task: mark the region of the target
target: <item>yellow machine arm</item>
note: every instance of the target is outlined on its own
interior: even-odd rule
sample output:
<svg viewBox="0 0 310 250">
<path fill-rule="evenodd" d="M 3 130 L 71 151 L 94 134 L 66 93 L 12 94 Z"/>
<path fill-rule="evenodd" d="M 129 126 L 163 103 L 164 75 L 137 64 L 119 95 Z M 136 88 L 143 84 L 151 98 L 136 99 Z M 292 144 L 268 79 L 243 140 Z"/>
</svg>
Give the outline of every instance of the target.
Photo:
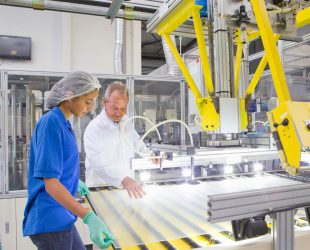
<svg viewBox="0 0 310 250">
<path fill-rule="evenodd" d="M 214 86 L 207 53 L 199 11 L 203 7 L 195 4 L 195 0 L 184 0 L 176 9 L 167 16 L 163 22 L 161 22 L 155 30 L 157 34 L 158 34 L 164 38 L 172 53 L 177 63 L 196 99 L 196 104 L 201 117 L 202 128 L 206 131 L 218 130 L 220 123 L 220 118 L 213 101 L 214 90 Z M 197 41 L 203 69 L 205 83 L 208 93 L 207 97 L 202 96 L 197 87 L 187 68 L 170 37 L 170 33 L 176 29 L 187 20 L 191 17 L 193 17 Z"/>
<path fill-rule="evenodd" d="M 267 63 L 269 64 L 272 77 L 279 102 L 279 106 L 273 110 L 268 115 L 271 129 L 276 140 L 282 163 L 288 172 L 295 174 L 300 173 L 300 160 L 302 150 L 310 146 L 310 110 L 309 103 L 303 102 L 292 102 L 278 50 L 276 44 L 280 36 L 273 32 L 264 0 L 250 0 L 259 31 L 247 31 L 247 39 L 250 40 L 260 36 L 265 50 L 265 53 L 253 77 L 245 94 L 246 97 L 252 94 Z M 164 38 L 172 52 L 173 55 L 196 99 L 196 104 L 202 119 L 202 128 L 207 131 L 217 130 L 220 125 L 220 119 L 218 111 L 213 101 L 214 95 L 214 88 L 203 32 L 202 24 L 199 12 L 202 6 L 196 5 L 196 0 L 184 0 L 178 2 L 178 5 L 171 11 L 163 17 L 163 20 L 154 28 L 155 32 Z M 192 17 L 204 74 L 205 85 L 208 92 L 205 97 L 201 94 L 180 55 L 176 47 L 172 41 L 169 35 L 191 17 Z M 237 48 L 235 70 L 235 80 L 234 97 L 238 97 L 238 86 L 240 74 L 240 68 L 242 53 L 242 43 L 240 39 L 240 29 L 237 43 Z M 296 22 L 297 28 L 310 23 L 310 7 L 309 7 L 297 13 Z M 247 119 L 245 111 L 245 98 L 240 100 L 241 114 L 241 123 L 244 128 L 247 124 Z"/>
<path fill-rule="evenodd" d="M 300 28 L 306 25 L 310 24 L 310 6 L 306 8 L 305 9 L 298 12 L 296 16 L 296 24 L 297 28 Z"/>
<path fill-rule="evenodd" d="M 260 61 L 260 62 L 255 72 L 252 77 L 247 89 L 243 97 L 244 98 L 240 98 L 240 117 L 241 121 L 240 122 L 241 126 L 241 130 L 245 130 L 247 127 L 248 123 L 248 119 L 246 109 L 246 101 L 249 97 L 250 98 L 256 87 L 265 68 L 267 64 L 267 57 L 266 53 L 265 53 Z M 275 41 L 276 43 L 280 37 L 279 33 L 274 35 Z M 248 41 L 252 41 L 249 38 Z"/>
<path fill-rule="evenodd" d="M 251 0 L 252 7 L 258 25 L 265 51 L 265 55 L 269 65 L 275 88 L 279 101 L 279 106 L 268 113 L 269 123 L 276 142 L 283 165 L 288 172 L 292 174 L 298 174 L 300 171 L 300 163 L 301 153 L 304 148 L 310 147 L 310 102 L 293 102 L 291 99 L 284 72 L 280 59 L 279 53 L 276 46 L 277 37 L 274 36 L 264 1 L 258 0 Z M 310 23 L 309 6 L 308 8 L 297 14 L 297 27 Z M 262 58 L 261 64 L 265 63 Z"/>
</svg>

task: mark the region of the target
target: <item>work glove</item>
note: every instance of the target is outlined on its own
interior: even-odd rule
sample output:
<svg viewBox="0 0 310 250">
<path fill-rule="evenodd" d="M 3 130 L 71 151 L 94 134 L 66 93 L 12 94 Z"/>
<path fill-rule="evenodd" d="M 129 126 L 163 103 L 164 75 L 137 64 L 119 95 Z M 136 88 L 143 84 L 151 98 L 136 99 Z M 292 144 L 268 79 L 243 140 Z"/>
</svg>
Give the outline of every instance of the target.
<svg viewBox="0 0 310 250">
<path fill-rule="evenodd" d="M 83 222 L 88 225 L 90 233 L 90 237 L 91 239 L 99 248 L 104 249 L 108 247 L 112 244 L 115 239 L 113 235 L 111 234 L 106 226 L 102 221 L 93 211 L 89 211 L 85 216 L 83 219 Z"/>
<path fill-rule="evenodd" d="M 83 181 L 79 180 L 78 186 L 78 190 L 77 191 L 79 196 L 81 196 L 81 197 L 89 194 L 90 191 L 89 190 L 85 183 Z"/>
</svg>

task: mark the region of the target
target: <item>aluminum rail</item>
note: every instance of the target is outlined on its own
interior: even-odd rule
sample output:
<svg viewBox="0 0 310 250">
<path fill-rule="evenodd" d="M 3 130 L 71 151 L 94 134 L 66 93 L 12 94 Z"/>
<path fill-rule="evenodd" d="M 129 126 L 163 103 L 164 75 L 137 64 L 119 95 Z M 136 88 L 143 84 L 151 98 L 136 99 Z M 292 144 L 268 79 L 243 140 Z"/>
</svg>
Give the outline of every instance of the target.
<svg viewBox="0 0 310 250">
<path fill-rule="evenodd" d="M 106 18 L 111 19 L 113 21 L 120 9 L 124 1 L 125 0 L 113 0 L 111 4 L 107 13 Z"/>
<path fill-rule="evenodd" d="M 0 0 L 0 5 L 4 5 L 20 7 L 35 8 L 33 9 L 46 10 L 57 11 L 73 13 L 85 14 L 101 16 L 106 16 L 109 9 L 105 7 L 101 7 L 81 4 L 76 4 L 65 2 L 45 0 L 41 2 L 41 5 L 33 5 L 33 0 Z M 146 13 L 133 11 L 129 17 L 128 15 L 128 19 L 139 20 L 147 20 L 152 17 L 153 13 Z M 127 15 L 124 10 L 120 9 L 115 17 L 120 18 L 127 18 Z"/>
<path fill-rule="evenodd" d="M 298 184 L 280 187 L 266 188 L 258 190 L 240 191 L 240 192 L 209 195 L 207 199 L 208 215 L 208 221 L 213 223 L 230 220 L 234 220 L 275 213 L 289 210 L 310 205 L 310 184 Z"/>
<path fill-rule="evenodd" d="M 191 166 L 191 158 L 193 157 L 194 161 L 194 165 L 222 164 L 227 164 L 232 163 L 229 161 L 237 162 L 239 163 L 253 161 L 270 160 L 279 159 L 278 152 L 277 150 L 263 149 L 239 148 L 232 148 L 234 149 L 217 150 L 219 149 L 213 150 L 215 149 L 200 151 L 196 149 L 195 155 L 189 156 L 184 156 L 174 155 L 172 161 L 166 160 L 162 162 L 162 169 L 167 168 L 182 167 Z M 158 169 L 158 165 L 149 163 L 151 162 L 147 159 L 143 159 L 139 158 L 137 159 L 132 159 L 132 170 L 137 170 Z"/>
<path fill-rule="evenodd" d="M 147 23 L 147 32 L 152 33 L 153 31 L 154 33 L 156 28 L 162 21 L 164 19 L 178 7 L 182 2 L 182 0 L 171 0 L 167 2 L 168 9 L 165 12 L 161 13 L 161 11 L 157 10 L 153 16 L 151 17 Z M 171 33 L 171 35 L 183 36 L 184 37 L 196 38 L 196 35 L 192 20 L 188 20 Z M 205 39 L 208 35 L 207 26 L 204 26 L 203 28 Z"/>
<path fill-rule="evenodd" d="M 211 224 L 208 220 L 207 205 L 210 197 L 214 197 L 213 208 L 218 211 L 224 208 L 225 212 L 221 214 L 219 221 L 225 220 L 229 221 L 233 218 L 248 218 L 248 204 L 254 204 L 253 211 L 253 216 L 259 216 L 263 210 L 261 206 L 265 205 L 267 212 L 273 211 L 276 215 L 277 229 L 280 235 L 277 242 L 279 247 L 274 250 L 291 250 L 291 248 L 281 248 L 289 240 L 293 240 L 292 207 L 302 206 L 310 202 L 309 184 L 304 184 L 300 182 L 268 174 L 261 174 L 256 176 L 246 176 L 213 181 L 201 181 L 195 184 L 185 183 L 181 184 L 169 183 L 158 185 L 154 184 L 143 186 L 147 194 L 143 199 L 130 199 L 126 190 L 115 189 L 109 190 L 91 191 L 92 201 L 99 213 L 103 215 L 104 221 L 116 238 L 114 247 L 122 249 L 135 246 L 144 249 L 158 249 L 154 248 L 148 248 L 148 244 L 156 242 L 162 242 L 191 236 L 208 234 L 224 243 L 228 240 L 219 233 L 225 230 L 222 225 L 227 223 Z M 286 232 L 290 231 L 290 238 L 281 237 L 287 225 Z M 240 207 L 237 216 L 233 214 L 238 204 Z M 278 209 L 292 209 L 288 211 L 282 211 Z M 260 206 L 259 209 L 255 209 L 255 205 Z M 242 201 L 239 197 L 245 196 Z"/>
</svg>

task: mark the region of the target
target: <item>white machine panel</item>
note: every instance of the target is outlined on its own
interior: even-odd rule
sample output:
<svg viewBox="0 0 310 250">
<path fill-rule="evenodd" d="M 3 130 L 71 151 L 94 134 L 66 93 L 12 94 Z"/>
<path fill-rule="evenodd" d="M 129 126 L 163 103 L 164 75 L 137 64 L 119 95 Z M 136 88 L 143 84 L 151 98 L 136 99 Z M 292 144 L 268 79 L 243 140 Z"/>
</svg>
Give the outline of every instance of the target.
<svg viewBox="0 0 310 250">
<path fill-rule="evenodd" d="M 238 99 L 236 98 L 220 98 L 219 103 L 220 101 L 220 133 L 239 133 L 239 112 Z"/>
<path fill-rule="evenodd" d="M 15 206 L 15 199 L 0 199 L 0 215 L 1 213 L 0 220 L 0 240 L 2 248 L 3 249 L 16 249 L 16 227 Z"/>
<path fill-rule="evenodd" d="M 249 1 L 245 0 L 236 0 L 232 1 L 222 1 L 222 3 L 220 7 L 220 9 L 224 15 L 227 15 L 232 16 L 237 14 L 239 10 L 241 5 L 244 5 L 246 9 L 246 12 L 252 11 L 251 5 Z"/>
<path fill-rule="evenodd" d="M 24 210 L 26 205 L 27 199 L 28 198 L 25 197 L 21 198 L 16 198 L 16 225 L 16 232 L 17 250 L 35 250 L 37 249 L 33 243 L 31 241 L 29 237 L 23 237 L 22 232 L 22 223 L 24 215 Z"/>
<path fill-rule="evenodd" d="M 166 119 L 177 119 L 177 113 L 176 109 L 166 109 Z"/>
<path fill-rule="evenodd" d="M 156 123 L 156 110 L 154 109 L 145 109 L 144 113 L 144 117 L 148 119 L 154 123 L 155 125 Z M 149 122 L 145 122 L 145 130 L 148 131 L 152 126 Z"/>
</svg>

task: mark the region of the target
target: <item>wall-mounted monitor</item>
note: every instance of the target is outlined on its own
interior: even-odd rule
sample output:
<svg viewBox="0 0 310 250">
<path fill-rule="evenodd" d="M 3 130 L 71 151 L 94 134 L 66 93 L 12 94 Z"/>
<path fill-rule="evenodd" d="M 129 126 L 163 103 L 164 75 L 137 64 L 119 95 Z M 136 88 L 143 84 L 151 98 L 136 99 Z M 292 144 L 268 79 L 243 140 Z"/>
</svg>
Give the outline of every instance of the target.
<svg viewBox="0 0 310 250">
<path fill-rule="evenodd" d="M 5 35 L 0 35 L 0 59 L 4 59 L 23 60 L 31 60 L 31 38 L 29 37 L 8 36 Z"/>
</svg>

